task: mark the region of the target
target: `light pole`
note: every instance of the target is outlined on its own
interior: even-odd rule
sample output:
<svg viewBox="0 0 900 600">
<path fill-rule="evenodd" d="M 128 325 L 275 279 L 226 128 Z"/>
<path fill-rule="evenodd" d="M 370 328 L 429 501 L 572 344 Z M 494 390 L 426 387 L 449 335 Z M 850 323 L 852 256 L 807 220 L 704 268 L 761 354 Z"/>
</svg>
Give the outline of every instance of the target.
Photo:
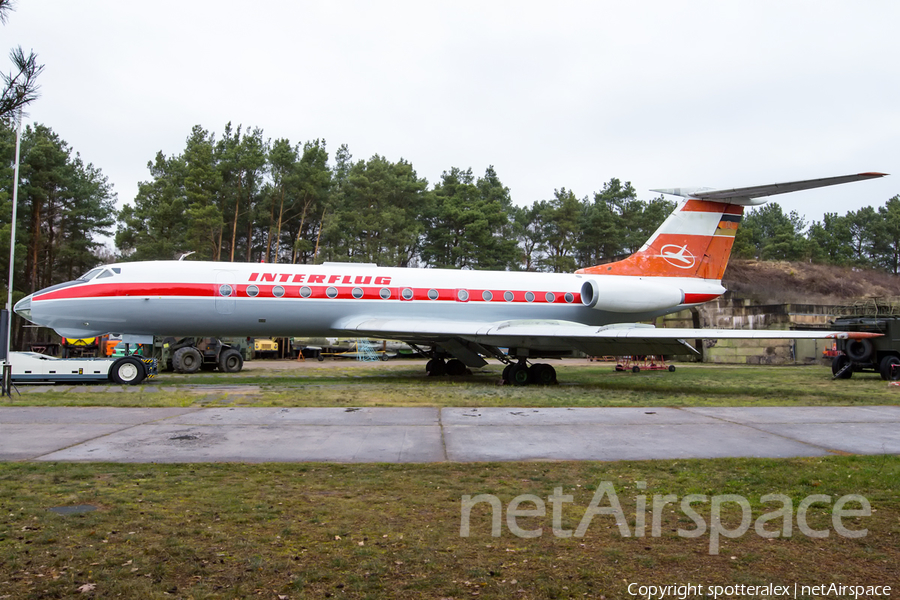
<svg viewBox="0 0 900 600">
<path fill-rule="evenodd" d="M 8 295 L 6 307 L 7 315 L 5 347 L 2 390 L 7 394 L 10 389 L 11 366 L 10 359 L 10 344 L 12 332 L 12 307 L 15 251 L 16 233 L 18 187 L 19 178 L 20 144 L 23 117 L 22 108 L 17 111 L 17 123 L 15 153 L 14 175 L 12 205 L 9 269 L 8 284 Z"/>
</svg>

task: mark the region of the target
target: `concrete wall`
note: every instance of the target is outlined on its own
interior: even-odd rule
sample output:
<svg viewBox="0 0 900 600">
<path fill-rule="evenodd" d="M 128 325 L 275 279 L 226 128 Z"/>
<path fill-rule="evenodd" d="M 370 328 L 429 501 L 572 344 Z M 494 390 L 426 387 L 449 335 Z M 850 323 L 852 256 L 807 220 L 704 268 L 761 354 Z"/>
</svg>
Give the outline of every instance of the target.
<svg viewBox="0 0 900 600">
<path fill-rule="evenodd" d="M 796 304 L 768 305 L 755 305 L 748 299 L 727 295 L 692 310 L 687 310 L 660 318 L 657 327 L 692 327 L 730 329 L 829 329 L 834 307 L 822 305 Z M 782 340 L 748 339 L 744 340 L 698 340 L 691 344 L 701 349 L 703 362 L 726 364 L 796 364 L 829 363 L 831 359 L 823 360 L 823 351 L 832 347 L 832 342 L 824 340 Z M 687 360 L 698 360 L 690 356 L 678 357 Z"/>
</svg>

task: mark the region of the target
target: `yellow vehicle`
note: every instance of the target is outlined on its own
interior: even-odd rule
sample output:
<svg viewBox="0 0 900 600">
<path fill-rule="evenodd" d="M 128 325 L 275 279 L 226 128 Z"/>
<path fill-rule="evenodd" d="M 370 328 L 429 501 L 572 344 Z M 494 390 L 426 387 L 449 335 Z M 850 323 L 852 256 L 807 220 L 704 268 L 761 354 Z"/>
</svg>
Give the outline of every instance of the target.
<svg viewBox="0 0 900 600">
<path fill-rule="evenodd" d="M 266 357 L 275 358 L 277 355 L 279 347 L 278 342 L 269 338 L 258 338 L 254 340 L 254 358 L 261 358 Z"/>
</svg>

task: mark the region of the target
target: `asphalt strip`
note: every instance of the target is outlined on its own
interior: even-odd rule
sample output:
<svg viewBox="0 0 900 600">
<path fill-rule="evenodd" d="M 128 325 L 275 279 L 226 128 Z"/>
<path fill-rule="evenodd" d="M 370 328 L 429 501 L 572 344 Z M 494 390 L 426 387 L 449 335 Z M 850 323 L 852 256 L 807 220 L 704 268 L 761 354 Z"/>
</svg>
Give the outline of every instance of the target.
<svg viewBox="0 0 900 600">
<path fill-rule="evenodd" d="M 581 408 L 439 408 L 432 407 L 294 408 L 215 407 L 210 408 L 13 407 L 0 407 L 0 461 L 80 461 L 148 463 L 255 462 L 413 463 L 498 461 L 633 460 L 736 457 L 804 457 L 840 454 L 900 454 L 900 406 L 869 406 L 861 407 Z"/>
</svg>

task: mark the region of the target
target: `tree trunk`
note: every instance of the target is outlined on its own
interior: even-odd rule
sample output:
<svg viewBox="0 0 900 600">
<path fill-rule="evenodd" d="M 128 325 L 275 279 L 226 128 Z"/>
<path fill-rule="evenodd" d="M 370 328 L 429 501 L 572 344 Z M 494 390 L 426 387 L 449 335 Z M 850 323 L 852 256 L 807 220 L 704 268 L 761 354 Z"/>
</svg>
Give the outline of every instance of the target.
<svg viewBox="0 0 900 600">
<path fill-rule="evenodd" d="M 234 262 L 234 258 L 236 242 L 236 232 L 237 228 L 239 211 L 240 195 L 240 184 L 239 187 L 239 192 L 236 201 L 234 220 L 233 227 L 233 232 L 231 241 L 230 256 L 230 262 Z"/>
</svg>

